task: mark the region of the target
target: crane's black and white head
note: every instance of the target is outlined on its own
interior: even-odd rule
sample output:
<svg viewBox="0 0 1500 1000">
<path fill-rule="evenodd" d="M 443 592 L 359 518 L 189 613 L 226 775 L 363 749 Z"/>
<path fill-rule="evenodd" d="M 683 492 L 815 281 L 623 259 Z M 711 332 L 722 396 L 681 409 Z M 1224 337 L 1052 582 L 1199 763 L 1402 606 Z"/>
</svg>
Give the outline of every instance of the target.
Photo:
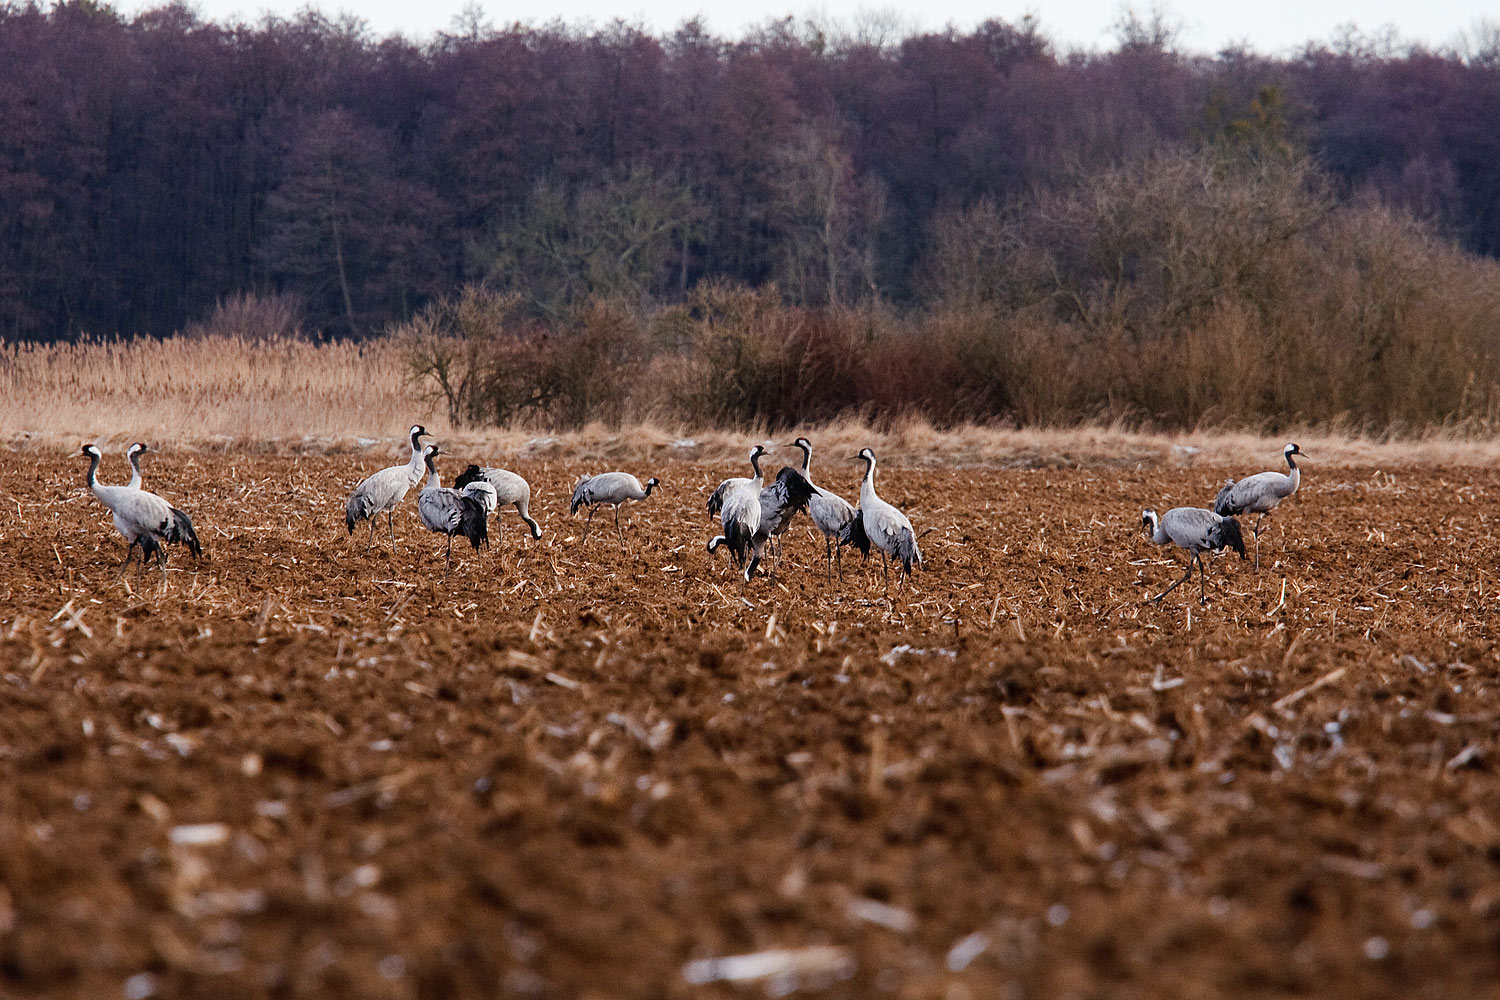
<svg viewBox="0 0 1500 1000">
<path fill-rule="evenodd" d="M 800 436 L 791 442 L 790 446 L 800 449 L 806 453 L 810 453 L 812 449 L 809 439 L 804 436 Z"/>
<path fill-rule="evenodd" d="M 436 444 L 429 444 L 423 450 L 423 460 L 429 469 L 433 468 L 434 459 L 438 456 L 446 453 Z"/>
<path fill-rule="evenodd" d="M 1159 524 L 1159 517 L 1157 513 L 1154 509 L 1145 509 L 1142 513 L 1142 523 L 1148 534 L 1149 535 L 1154 535 Z"/>
<path fill-rule="evenodd" d="M 85 443 L 81 449 L 81 454 L 94 458 L 101 457 L 101 453 L 98 447 L 91 443 Z"/>
<path fill-rule="evenodd" d="M 866 473 L 867 475 L 873 471 L 876 463 L 876 458 L 871 448 L 866 447 L 860 451 L 857 455 L 852 458 L 853 461 L 862 461 L 867 464 Z"/>
<path fill-rule="evenodd" d="M 649 478 L 645 486 L 645 490 L 648 494 L 653 489 L 660 486 L 660 480 L 655 476 Z"/>
<path fill-rule="evenodd" d="M 136 442 L 131 444 L 127 450 L 127 457 L 133 457 L 140 454 L 146 453 L 149 449 L 148 445 L 143 442 Z"/>
<path fill-rule="evenodd" d="M 420 440 L 423 437 L 428 437 L 433 436 L 421 425 L 413 425 L 409 430 L 409 437 L 414 451 L 421 447 Z"/>
</svg>

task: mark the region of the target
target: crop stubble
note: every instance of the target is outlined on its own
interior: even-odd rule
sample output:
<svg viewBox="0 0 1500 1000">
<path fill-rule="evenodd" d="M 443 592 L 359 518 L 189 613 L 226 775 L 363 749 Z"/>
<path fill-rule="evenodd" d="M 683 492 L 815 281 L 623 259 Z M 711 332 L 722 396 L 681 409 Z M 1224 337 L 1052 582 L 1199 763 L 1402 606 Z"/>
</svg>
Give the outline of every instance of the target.
<svg viewBox="0 0 1500 1000">
<path fill-rule="evenodd" d="M 881 469 L 880 489 L 916 522 L 928 563 L 911 591 L 891 589 L 846 553 L 843 584 L 824 579 L 821 540 L 795 529 L 778 580 L 742 585 L 726 560 L 709 558 L 703 500 L 723 470 L 689 463 L 656 464 L 665 489 L 622 512 L 629 550 L 619 552 L 607 507 L 585 543 L 565 507 L 578 462 L 522 462 L 546 536 L 534 544 L 508 512 L 493 551 L 475 557 L 460 538 L 452 577 L 440 583 L 442 537 L 419 531 L 410 497 L 397 516 L 398 553 L 342 531 L 345 491 L 379 459 L 236 454 L 155 456 L 146 482 L 195 516 L 208 558 L 173 551 L 165 584 L 154 569 L 113 580 L 125 546 L 82 485 L 82 460 L 4 455 L 0 635 L 0 995 L 730 997 L 746 987 L 689 984 L 687 962 L 772 949 L 833 946 L 830 969 L 749 984 L 750 996 L 796 988 L 855 997 L 1453 995 L 1485 989 L 1500 975 L 1494 595 L 1496 474 L 1486 470 L 1308 468 L 1305 488 L 1272 517 L 1259 576 L 1233 557 L 1213 561 L 1207 610 L 1186 584 L 1157 607 L 1140 604 L 1182 569 L 1143 538 L 1139 510 L 1210 499 L 1225 469 Z M 820 482 L 854 492 L 857 468 L 824 460 Z"/>
</svg>

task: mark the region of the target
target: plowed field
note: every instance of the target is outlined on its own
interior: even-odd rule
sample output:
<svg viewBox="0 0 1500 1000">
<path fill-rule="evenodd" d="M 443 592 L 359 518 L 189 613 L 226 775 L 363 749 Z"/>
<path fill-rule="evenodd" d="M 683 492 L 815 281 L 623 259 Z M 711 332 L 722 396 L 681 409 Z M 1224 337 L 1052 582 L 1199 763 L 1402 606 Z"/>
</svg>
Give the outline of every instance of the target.
<svg viewBox="0 0 1500 1000">
<path fill-rule="evenodd" d="M 1139 511 L 1211 500 L 1227 468 L 880 469 L 880 492 L 912 516 L 928 561 L 911 588 L 884 590 L 880 573 L 845 557 L 842 583 L 823 575 L 821 539 L 794 529 L 777 579 L 743 585 L 724 556 L 709 558 L 703 498 L 728 469 L 668 461 L 629 471 L 660 476 L 664 490 L 623 512 L 625 549 L 604 507 L 586 541 L 565 505 L 579 462 L 512 463 L 532 484 L 544 539 L 531 542 L 511 511 L 487 554 L 457 542 L 453 575 L 442 581 L 442 538 L 419 530 L 412 493 L 397 515 L 397 547 L 343 532 L 343 498 L 383 457 L 228 454 L 148 457 L 146 484 L 194 516 L 206 555 L 115 578 L 125 545 L 83 483 L 85 460 L 57 455 L 0 455 L 0 995 L 118 997 L 677 997 L 805 994 L 844 997 L 1469 996 L 1500 983 L 1500 687 L 1496 681 L 1496 472 L 1305 466 L 1304 488 L 1267 522 L 1260 573 L 1231 555 L 1213 560 L 1207 608 L 1187 584 L 1155 606 L 1141 602 L 1181 575 L 1182 556 L 1147 544 Z M 859 467 L 823 460 L 818 481 L 853 495 Z M 757 968 L 700 960 L 778 950 Z M 103 479 L 124 481 L 119 453 L 106 457 Z"/>
</svg>

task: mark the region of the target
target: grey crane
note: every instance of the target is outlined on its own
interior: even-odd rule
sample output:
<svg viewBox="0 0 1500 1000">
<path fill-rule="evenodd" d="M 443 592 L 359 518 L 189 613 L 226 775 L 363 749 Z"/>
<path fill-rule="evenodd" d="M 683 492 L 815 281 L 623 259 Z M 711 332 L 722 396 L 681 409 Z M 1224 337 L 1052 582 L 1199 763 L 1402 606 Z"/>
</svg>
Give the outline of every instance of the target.
<svg viewBox="0 0 1500 1000">
<path fill-rule="evenodd" d="M 765 450 L 763 446 L 757 445 L 751 450 L 749 459 L 754 473 L 753 477 L 724 480 L 715 491 L 709 502 L 709 510 L 719 514 L 723 533 L 712 538 L 707 544 L 707 550 L 711 555 L 721 546 L 727 546 L 737 565 L 745 566 L 753 548 L 753 539 L 760 533 L 762 514 L 761 494 L 763 479 L 759 461 Z M 745 580 L 749 580 L 748 569 Z"/>
<path fill-rule="evenodd" d="M 482 467 L 472 463 L 455 481 L 455 488 L 462 489 L 470 483 L 483 480 L 494 488 L 498 507 L 514 506 L 521 519 L 527 524 L 533 540 L 539 540 L 542 535 L 539 523 L 529 516 L 530 487 L 528 482 L 518 474 L 504 469 L 492 467 Z"/>
<path fill-rule="evenodd" d="M 590 508 L 583 540 L 587 538 L 590 530 L 592 518 L 601 504 L 609 503 L 614 506 L 615 523 L 622 549 L 625 542 L 619 519 L 619 509 L 624 502 L 646 500 L 661 482 L 655 477 L 650 477 L 644 487 L 635 475 L 622 472 L 610 472 L 592 476 L 583 476 L 575 485 L 570 504 L 570 515 L 574 515 L 582 505 Z"/>
<path fill-rule="evenodd" d="M 828 575 L 833 576 L 835 556 L 837 551 L 839 576 L 841 580 L 841 553 L 843 545 L 852 543 L 843 539 L 848 527 L 855 519 L 855 508 L 840 496 L 813 484 L 813 493 L 807 504 L 807 510 L 810 518 L 825 538 L 825 553 Z M 812 484 L 810 469 L 812 454 L 812 443 L 804 436 L 796 439 L 791 445 L 803 451 L 802 476 Z"/>
<path fill-rule="evenodd" d="M 878 496 L 874 484 L 876 457 L 871 449 L 865 447 L 853 460 L 866 462 L 866 470 L 861 483 L 860 500 L 856 513 L 857 527 L 852 526 L 845 532 L 850 543 L 859 545 L 859 535 L 864 534 L 866 544 L 881 550 L 884 565 L 886 586 L 889 586 L 889 569 L 892 558 L 901 563 L 906 577 L 910 577 L 913 565 L 922 566 L 922 558 L 912 526 L 908 518 L 898 509 Z"/>
<path fill-rule="evenodd" d="M 1254 569 L 1259 570 L 1258 538 L 1262 531 L 1264 518 L 1284 499 L 1295 493 L 1300 483 L 1300 471 L 1293 456 L 1303 454 L 1296 443 L 1288 443 L 1282 451 L 1290 471 L 1285 474 L 1275 471 L 1269 471 L 1253 475 L 1238 481 L 1228 479 L 1215 498 L 1214 511 L 1222 517 L 1254 513 L 1259 515 L 1253 529 L 1255 549 Z"/>
<path fill-rule="evenodd" d="M 731 490 L 751 482 L 753 478 L 736 477 L 723 480 L 709 497 L 706 506 L 708 516 L 712 518 L 721 515 L 724 497 Z M 756 444 L 750 452 L 750 462 L 755 473 L 753 480 L 761 480 L 758 463 L 758 459 L 768 453 L 764 445 Z"/>
<path fill-rule="evenodd" d="M 376 516 L 382 512 L 386 513 L 393 551 L 395 547 L 393 522 L 394 510 L 411 488 L 421 481 L 424 458 L 420 438 L 431 436 L 421 425 L 413 425 L 408 432 L 413 452 L 408 463 L 379 470 L 360 482 L 351 493 L 346 504 L 346 527 L 351 536 L 358 521 L 370 519 L 370 533 L 366 549 L 372 545 Z"/>
<path fill-rule="evenodd" d="M 1201 556 L 1202 552 L 1233 548 L 1244 559 L 1246 554 L 1240 527 L 1236 520 L 1202 508 L 1179 507 L 1171 509 L 1159 517 L 1154 509 L 1145 509 L 1142 514 L 1142 523 L 1148 530 L 1151 541 L 1158 545 L 1171 544 L 1190 552 L 1186 574 L 1149 602 L 1159 601 L 1174 589 L 1190 579 L 1195 562 L 1200 570 L 1200 604 L 1206 604 L 1206 572 Z"/>
<path fill-rule="evenodd" d="M 418 513 L 422 522 L 430 531 L 447 535 L 445 580 L 451 568 L 453 535 L 461 534 L 468 539 L 475 551 L 488 546 L 488 515 L 497 508 L 496 490 L 487 482 L 481 481 L 469 483 L 463 491 L 442 487 L 434 462 L 437 456 L 445 453 L 436 444 L 426 446 L 421 455 L 428 473 L 427 484 L 418 496 Z"/>
<path fill-rule="evenodd" d="M 156 494 L 128 486 L 108 486 L 97 482 L 97 471 L 102 455 L 94 444 L 85 444 L 80 451 L 91 459 L 86 483 L 94 496 L 112 512 L 115 528 L 128 540 L 127 558 L 120 568 L 121 574 L 130 565 L 136 544 L 141 547 L 142 563 L 154 556 L 159 566 L 165 566 L 166 555 L 162 545 L 169 543 L 186 545 L 196 559 L 201 555 L 202 549 L 189 516 Z"/>
</svg>

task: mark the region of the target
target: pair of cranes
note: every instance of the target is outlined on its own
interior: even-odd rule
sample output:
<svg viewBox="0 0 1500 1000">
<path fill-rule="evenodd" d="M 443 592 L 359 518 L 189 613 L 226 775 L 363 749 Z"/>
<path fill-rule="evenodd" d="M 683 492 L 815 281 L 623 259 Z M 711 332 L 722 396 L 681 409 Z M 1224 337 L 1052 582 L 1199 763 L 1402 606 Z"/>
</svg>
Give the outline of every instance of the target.
<svg viewBox="0 0 1500 1000">
<path fill-rule="evenodd" d="M 825 557 L 830 577 L 837 557 L 841 576 L 841 547 L 852 544 L 867 556 L 872 545 L 881 552 L 887 584 L 891 559 L 900 562 L 908 578 L 914 565 L 921 565 L 921 556 L 910 520 L 899 510 L 878 496 L 874 484 L 876 457 L 868 447 L 852 458 L 866 463 L 857 508 L 838 495 L 811 483 L 812 443 L 804 436 L 790 443 L 804 453 L 801 468 L 783 467 L 770 485 L 765 486 L 759 460 L 767 453 L 764 445 L 756 445 L 748 454 L 753 476 L 730 478 L 720 483 L 707 502 L 708 516 L 718 515 L 724 532 L 708 541 L 707 551 L 711 554 L 726 546 L 748 582 L 752 579 L 769 545 L 779 550 L 780 540 L 798 512 L 805 510 L 825 539 Z"/>
<path fill-rule="evenodd" d="M 454 487 L 443 487 L 434 460 L 445 453 L 437 444 L 422 445 L 421 439 L 432 435 L 420 425 L 413 425 L 408 431 L 412 454 L 408 463 L 379 470 L 357 484 L 346 502 L 346 529 L 352 535 L 358 522 L 369 519 L 371 527 L 366 549 L 372 545 L 378 514 L 386 513 L 393 549 L 395 544 L 393 512 L 409 491 L 420 482 L 424 469 L 428 480 L 418 497 L 418 516 L 427 530 L 447 535 L 445 579 L 451 569 L 453 539 L 456 534 L 465 537 L 476 551 L 489 545 L 488 517 L 502 506 L 514 506 L 536 540 L 542 536 L 539 524 L 529 516 L 530 485 L 523 478 L 507 470 L 470 465 L 456 480 Z"/>
<path fill-rule="evenodd" d="M 1259 569 L 1258 541 L 1266 518 L 1284 499 L 1295 493 L 1300 483 L 1300 471 L 1294 457 L 1303 454 L 1296 443 L 1288 443 L 1282 450 L 1289 472 L 1266 471 L 1237 481 L 1229 478 L 1216 496 L 1213 509 L 1190 507 L 1172 508 L 1160 517 L 1153 508 L 1142 511 L 1142 523 L 1153 542 L 1159 545 L 1171 544 L 1190 553 L 1186 574 L 1149 601 L 1157 602 L 1190 578 L 1195 563 L 1200 572 L 1200 604 L 1206 603 L 1206 573 L 1201 553 L 1232 548 L 1244 559 L 1246 554 L 1241 530 L 1235 515 L 1258 514 L 1253 531 L 1255 546 L 1255 571 Z"/>
</svg>

